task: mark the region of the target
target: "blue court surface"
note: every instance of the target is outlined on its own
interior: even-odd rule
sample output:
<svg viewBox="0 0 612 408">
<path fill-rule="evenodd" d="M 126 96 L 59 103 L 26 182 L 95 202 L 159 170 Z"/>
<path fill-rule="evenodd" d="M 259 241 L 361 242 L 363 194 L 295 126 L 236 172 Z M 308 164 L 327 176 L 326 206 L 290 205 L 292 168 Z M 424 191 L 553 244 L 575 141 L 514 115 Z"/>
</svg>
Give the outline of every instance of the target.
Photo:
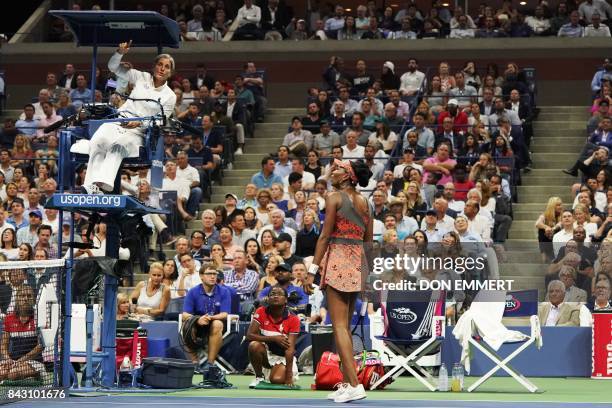
<svg viewBox="0 0 612 408">
<path fill-rule="evenodd" d="M 100 407 L 117 408 L 126 408 L 142 406 L 156 407 L 209 406 L 231 408 L 242 408 L 246 406 L 250 408 L 291 407 L 336 407 L 340 405 L 324 399 L 300 399 L 257 397 L 250 398 L 214 397 L 201 396 L 197 397 L 169 397 L 162 395 L 158 396 L 108 396 L 86 397 L 74 397 L 64 400 L 44 401 L 40 400 L 19 402 L 11 404 L 10 408 L 43 407 L 47 408 L 68 407 L 85 407 L 96 408 Z M 540 401 L 536 402 L 526 402 L 522 401 L 508 402 L 474 400 L 458 401 L 399 400 L 385 400 L 367 399 L 345 405 L 351 406 L 397 408 L 403 407 L 416 408 L 532 408 L 540 407 L 547 408 L 604 407 L 612 407 L 612 402 L 608 403 L 577 402 L 569 403 Z"/>
</svg>

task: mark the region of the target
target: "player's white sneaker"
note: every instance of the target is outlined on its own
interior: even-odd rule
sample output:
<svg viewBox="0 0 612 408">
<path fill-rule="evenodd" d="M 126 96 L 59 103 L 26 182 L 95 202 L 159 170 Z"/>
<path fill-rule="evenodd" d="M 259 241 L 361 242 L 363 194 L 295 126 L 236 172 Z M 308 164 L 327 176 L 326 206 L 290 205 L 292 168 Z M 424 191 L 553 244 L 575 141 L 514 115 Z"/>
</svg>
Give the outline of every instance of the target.
<svg viewBox="0 0 612 408">
<path fill-rule="evenodd" d="M 346 384 L 345 390 L 341 394 L 336 396 L 333 402 L 339 403 L 343 403 L 365 399 L 367 395 L 364 388 L 362 384 L 359 384 L 355 387 L 353 387 L 348 384 Z"/>
<path fill-rule="evenodd" d="M 333 392 L 328 394 L 327 397 L 328 400 L 335 400 L 335 398 L 339 395 L 344 392 L 345 388 L 350 384 L 346 383 L 341 383 L 337 386 L 339 387 Z"/>
</svg>

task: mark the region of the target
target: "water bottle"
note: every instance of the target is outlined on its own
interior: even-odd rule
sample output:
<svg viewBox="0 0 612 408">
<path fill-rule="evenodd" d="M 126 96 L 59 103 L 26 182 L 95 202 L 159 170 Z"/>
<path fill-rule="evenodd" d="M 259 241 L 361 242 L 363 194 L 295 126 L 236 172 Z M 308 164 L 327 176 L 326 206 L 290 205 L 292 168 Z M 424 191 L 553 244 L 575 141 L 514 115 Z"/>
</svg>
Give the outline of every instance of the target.
<svg viewBox="0 0 612 408">
<path fill-rule="evenodd" d="M 444 363 L 441 364 L 439 371 L 438 386 L 438 390 L 442 392 L 447 392 L 448 390 L 448 373 Z"/>
<path fill-rule="evenodd" d="M 461 390 L 460 387 L 460 381 L 459 376 L 458 365 L 456 362 L 453 366 L 452 370 L 451 389 L 452 392 L 458 392 Z"/>
<path fill-rule="evenodd" d="M 462 391 L 464 388 L 464 379 L 465 373 L 464 368 L 462 364 L 458 363 L 458 372 L 460 383 L 460 390 Z"/>
</svg>

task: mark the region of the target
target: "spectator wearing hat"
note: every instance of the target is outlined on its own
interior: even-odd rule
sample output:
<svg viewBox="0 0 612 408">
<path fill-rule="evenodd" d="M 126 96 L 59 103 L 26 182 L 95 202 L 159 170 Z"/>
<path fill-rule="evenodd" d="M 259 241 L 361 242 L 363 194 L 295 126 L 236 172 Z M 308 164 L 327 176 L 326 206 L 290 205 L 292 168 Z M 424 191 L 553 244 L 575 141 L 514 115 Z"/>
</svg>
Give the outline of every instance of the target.
<svg viewBox="0 0 612 408">
<path fill-rule="evenodd" d="M 227 212 L 227 216 L 229 217 L 237 208 L 238 198 L 235 194 L 229 193 L 228 193 L 224 196 L 225 200 L 224 205 Z"/>
<path fill-rule="evenodd" d="M 283 140 L 283 145 L 288 146 L 290 152 L 301 157 L 306 156 L 307 152 L 312 148 L 313 140 L 312 132 L 302 129 L 302 119 L 297 116 L 292 118 L 291 126 L 292 130 L 290 133 L 286 134 Z"/>
<path fill-rule="evenodd" d="M 315 135 L 313 139 L 313 149 L 316 150 L 321 157 L 328 157 L 331 155 L 331 151 L 334 146 L 340 145 L 340 139 L 339 134 L 332 130 L 330 123 L 326 120 L 322 120 L 320 123 L 320 132 Z"/>
<path fill-rule="evenodd" d="M 300 260 L 291 265 L 287 263 L 282 263 L 276 266 L 275 270 L 276 274 L 277 286 L 283 287 L 291 299 L 298 299 L 296 300 L 290 300 L 288 304 L 291 307 L 296 307 L 308 305 L 308 297 L 301 287 L 293 285 L 292 280 L 292 269 L 297 264 L 304 266 L 302 261 Z M 273 287 L 274 286 L 267 286 L 258 295 L 259 300 L 266 298 L 269 294 Z M 297 295 L 290 296 L 295 292 Z"/>
<path fill-rule="evenodd" d="M 29 212 L 29 224 L 27 228 L 23 227 L 18 229 L 17 234 L 17 244 L 20 245 L 27 242 L 30 246 L 34 247 L 38 241 L 38 229 L 42 223 L 42 212 L 39 210 L 33 210 Z"/>
<path fill-rule="evenodd" d="M 381 78 L 382 90 L 396 90 L 400 88 L 401 82 L 399 76 L 395 72 L 395 67 L 392 61 L 385 61 L 382 68 Z"/>
<path fill-rule="evenodd" d="M 438 223 L 437 214 L 435 210 L 431 209 L 426 211 L 425 216 L 421 223 L 421 229 L 427 237 L 428 242 L 439 242 L 442 240 L 442 236 L 448 232 L 443 226 L 439 226 Z"/>
<path fill-rule="evenodd" d="M 409 146 L 405 146 L 403 150 L 403 154 L 402 161 L 394 167 L 393 172 L 394 178 L 401 178 L 403 175 L 404 169 L 408 168 L 412 168 L 417 169 L 423 173 L 423 167 L 419 164 L 414 161 L 415 157 L 415 149 Z"/>
<path fill-rule="evenodd" d="M 285 264 L 289 265 L 291 268 L 295 262 L 302 261 L 302 258 L 294 254 L 292 248 L 295 244 L 295 236 L 287 232 L 282 232 L 284 233 L 280 233 L 274 241 L 276 250 L 283 259 Z"/>
<path fill-rule="evenodd" d="M 457 99 L 453 98 L 447 102 L 447 110 L 440 113 L 438 117 L 438 133 L 443 131 L 442 125 L 445 118 L 450 117 L 453 121 L 454 126 L 453 130 L 458 133 L 466 133 L 468 122 L 468 118 L 467 114 L 459 109 L 459 103 Z"/>
<path fill-rule="evenodd" d="M 308 33 L 306 25 L 306 21 L 303 19 L 299 19 L 295 21 L 295 17 L 287 27 L 286 32 L 289 40 L 298 41 L 303 41 L 308 39 Z M 294 25 L 295 22 L 295 26 Z"/>
</svg>

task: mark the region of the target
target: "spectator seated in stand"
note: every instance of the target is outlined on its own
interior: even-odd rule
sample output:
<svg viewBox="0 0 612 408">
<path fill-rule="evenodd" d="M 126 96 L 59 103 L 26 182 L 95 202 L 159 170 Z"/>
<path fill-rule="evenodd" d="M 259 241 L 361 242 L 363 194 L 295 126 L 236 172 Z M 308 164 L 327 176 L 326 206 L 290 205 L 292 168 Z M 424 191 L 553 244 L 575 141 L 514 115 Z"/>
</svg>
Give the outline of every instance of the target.
<svg viewBox="0 0 612 408">
<path fill-rule="evenodd" d="M 564 302 L 565 293 L 566 293 L 565 285 L 560 280 L 553 280 L 548 285 L 548 289 L 547 293 L 548 301 L 539 305 L 538 312 L 538 316 L 542 325 L 545 326 L 574 326 L 576 327 L 580 325 L 579 308 Z"/>
<path fill-rule="evenodd" d="M 132 302 L 135 304 L 134 313 L 138 315 L 138 320 L 150 320 L 163 316 L 170 301 L 171 297 L 171 289 L 163 284 L 164 272 L 164 266 L 158 262 L 154 262 L 149 267 L 149 278 L 145 281 L 139 282 L 132 292 L 131 297 Z"/>
</svg>

